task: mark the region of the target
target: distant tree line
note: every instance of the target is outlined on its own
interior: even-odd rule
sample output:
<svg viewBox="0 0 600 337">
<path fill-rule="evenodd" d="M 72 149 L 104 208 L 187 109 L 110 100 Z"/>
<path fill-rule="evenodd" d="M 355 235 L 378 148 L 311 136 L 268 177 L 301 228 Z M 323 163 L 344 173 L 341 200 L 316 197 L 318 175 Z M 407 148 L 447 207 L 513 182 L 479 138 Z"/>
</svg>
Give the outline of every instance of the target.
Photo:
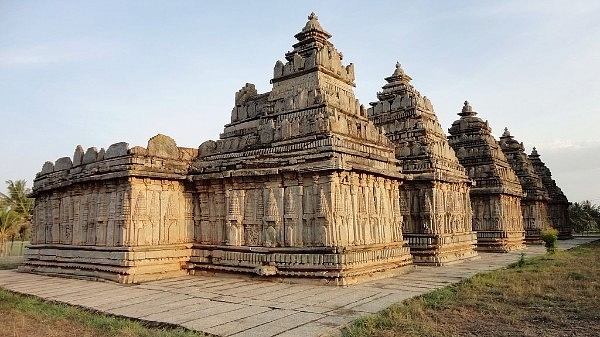
<svg viewBox="0 0 600 337">
<path fill-rule="evenodd" d="M 573 228 L 576 233 L 591 232 L 600 230 L 600 206 L 592 203 L 588 200 L 584 200 L 586 201 L 572 203 L 569 207 L 569 217 L 573 225 Z"/>
<path fill-rule="evenodd" d="M 11 240 L 21 240 L 25 241 L 30 239 L 31 231 L 31 222 L 33 214 L 34 203 L 34 199 L 28 197 L 31 191 L 30 189 L 26 188 L 26 180 L 16 180 L 18 181 L 6 180 L 7 188 L 6 194 L 0 192 L 0 241 Z"/>
</svg>

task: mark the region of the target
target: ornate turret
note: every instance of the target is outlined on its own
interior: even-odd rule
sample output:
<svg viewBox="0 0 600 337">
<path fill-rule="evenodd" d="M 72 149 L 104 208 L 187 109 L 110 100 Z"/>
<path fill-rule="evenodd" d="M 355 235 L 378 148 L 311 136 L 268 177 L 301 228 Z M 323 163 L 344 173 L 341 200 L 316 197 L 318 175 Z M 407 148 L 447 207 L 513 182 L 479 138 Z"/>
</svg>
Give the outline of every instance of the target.
<svg viewBox="0 0 600 337">
<path fill-rule="evenodd" d="M 542 160 L 535 146 L 529 156 L 529 158 L 536 172 L 540 176 L 543 185 L 549 197 L 548 202 L 549 214 L 551 222 L 551 225 L 559 231 L 559 239 L 568 239 L 572 238 L 572 225 L 569 219 L 568 212 L 569 201 L 562 191 L 557 185 L 552 176 L 551 172 Z"/>
<path fill-rule="evenodd" d="M 398 62 L 392 75 L 384 79 L 387 82 L 377 94 L 378 101 L 371 103 L 368 112 L 369 118 L 384 130 L 386 135 L 394 144 L 396 157 L 401 163 L 403 172 L 412 174 L 412 179 L 406 182 L 401 193 L 405 213 L 404 234 L 408 239 L 416 263 L 433 264 L 442 264 L 475 256 L 473 248 L 475 241 L 471 223 L 469 193 L 470 181 L 467 177 L 465 169 L 461 166 L 453 150 L 449 145 L 444 132 L 436 116 L 432 105 L 428 98 L 423 96 L 410 84 L 411 78 Z M 451 199 L 452 211 L 448 210 Z"/>
<path fill-rule="evenodd" d="M 459 113 L 460 119 L 454 122 L 449 130 L 449 142 L 456 152 L 460 163 L 467 169 L 470 178 L 476 180 L 476 185 L 471 190 L 470 194 L 473 213 L 473 229 L 477 231 L 478 239 L 477 246 L 479 250 L 503 252 L 523 248 L 524 232 L 521 205 L 521 199 L 523 192 L 519 180 L 500 147 L 492 135 L 488 122 L 479 118 L 469 103 L 465 101 L 462 109 Z"/>
<path fill-rule="evenodd" d="M 550 226 L 550 220 L 548 216 L 548 194 L 543 185 L 542 181 L 525 152 L 523 144 L 514 139 L 506 127 L 499 143 L 506 157 L 519 179 L 520 183 L 525 195 L 521 200 L 521 206 L 526 234 L 525 239 L 528 243 L 540 242 L 540 230 Z"/>
</svg>

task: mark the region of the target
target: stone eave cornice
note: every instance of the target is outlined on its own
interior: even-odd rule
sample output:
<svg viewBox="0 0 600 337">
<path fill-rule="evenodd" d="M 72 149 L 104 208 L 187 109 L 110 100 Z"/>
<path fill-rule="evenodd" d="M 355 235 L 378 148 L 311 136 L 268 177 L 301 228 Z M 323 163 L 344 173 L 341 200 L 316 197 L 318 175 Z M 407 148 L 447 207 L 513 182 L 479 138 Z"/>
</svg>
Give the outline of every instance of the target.
<svg viewBox="0 0 600 337">
<path fill-rule="evenodd" d="M 86 182 L 99 181 L 132 177 L 141 177 L 163 179 L 180 180 L 184 179 L 189 170 L 192 161 L 156 157 L 136 154 L 129 154 L 125 156 L 116 157 L 95 162 L 76 166 L 69 169 L 60 170 L 44 174 L 38 175 L 34 181 L 34 186 L 32 190 L 32 196 L 35 196 L 44 191 Z"/>
<path fill-rule="evenodd" d="M 271 79 L 270 82 L 272 84 L 283 81 L 293 78 L 314 72 L 321 72 L 328 75 L 333 77 L 345 83 L 354 87 L 356 86 L 354 82 L 346 79 L 340 76 L 335 72 L 321 65 L 316 65 L 313 67 L 305 69 L 275 78 Z"/>
</svg>

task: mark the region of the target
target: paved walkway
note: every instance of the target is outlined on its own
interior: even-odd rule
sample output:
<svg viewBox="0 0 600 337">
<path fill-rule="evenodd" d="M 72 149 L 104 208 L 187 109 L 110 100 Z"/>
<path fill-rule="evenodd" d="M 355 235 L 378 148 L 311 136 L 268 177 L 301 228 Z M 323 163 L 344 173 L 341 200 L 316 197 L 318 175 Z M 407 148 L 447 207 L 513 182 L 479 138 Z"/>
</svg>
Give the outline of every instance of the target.
<svg viewBox="0 0 600 337">
<path fill-rule="evenodd" d="M 13 270 L 0 271 L 0 287 L 16 292 L 106 312 L 111 314 L 144 320 L 177 324 L 187 328 L 221 336 L 276 336 L 281 337 L 296 336 L 309 337 L 336 334 L 340 327 L 361 316 L 376 312 L 394 303 L 452 284 L 481 272 L 501 268 L 519 259 L 520 251 L 504 254 L 481 253 L 481 259 L 443 267 L 418 267 L 411 273 L 348 287 L 317 286 L 275 283 L 228 277 L 204 276 L 189 276 L 134 285 L 128 285 L 44 276 L 17 272 Z M 568 249 L 598 239 L 594 238 L 577 238 L 559 242 L 560 249 Z M 525 251 L 527 257 L 545 254 L 543 246 L 529 246 Z"/>
</svg>

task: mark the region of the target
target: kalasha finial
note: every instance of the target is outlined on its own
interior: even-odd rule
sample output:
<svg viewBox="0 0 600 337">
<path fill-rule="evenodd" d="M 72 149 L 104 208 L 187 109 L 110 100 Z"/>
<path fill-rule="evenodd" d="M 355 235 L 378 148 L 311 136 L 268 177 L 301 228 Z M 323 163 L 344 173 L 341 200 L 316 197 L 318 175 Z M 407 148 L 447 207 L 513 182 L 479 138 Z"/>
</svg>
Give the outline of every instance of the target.
<svg viewBox="0 0 600 337">
<path fill-rule="evenodd" d="M 400 62 L 397 61 L 395 68 L 395 70 L 392 76 L 395 77 L 401 76 L 405 75 L 404 70 L 403 70 L 401 65 Z"/>
<path fill-rule="evenodd" d="M 318 20 L 318 16 L 313 12 L 312 11 L 308 17 L 308 20 Z"/>
<path fill-rule="evenodd" d="M 507 127 L 505 127 L 504 130 L 502 137 L 509 137 L 511 136 L 509 131 Z"/>
<path fill-rule="evenodd" d="M 531 153 L 531 156 L 539 156 L 539 155 L 537 151 L 536 147 L 533 147 L 533 149 Z"/>
<path fill-rule="evenodd" d="M 464 100 L 464 105 L 461 112 L 457 114 L 460 116 L 474 116 L 477 114 L 472 108 L 468 101 Z"/>
</svg>

